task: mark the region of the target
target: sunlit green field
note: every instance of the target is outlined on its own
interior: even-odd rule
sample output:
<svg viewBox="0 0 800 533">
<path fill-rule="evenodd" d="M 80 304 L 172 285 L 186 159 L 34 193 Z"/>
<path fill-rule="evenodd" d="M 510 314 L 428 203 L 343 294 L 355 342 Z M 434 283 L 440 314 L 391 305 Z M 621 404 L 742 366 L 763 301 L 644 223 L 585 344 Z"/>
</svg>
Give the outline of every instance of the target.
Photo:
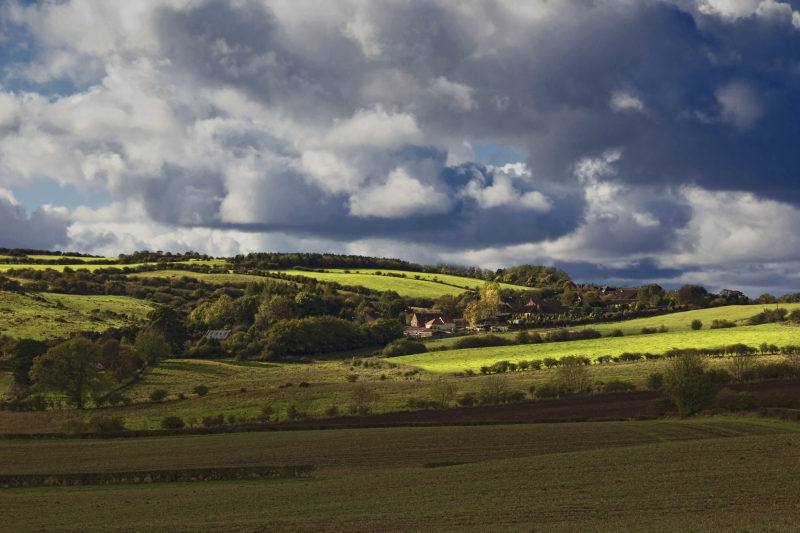
<svg viewBox="0 0 800 533">
<path fill-rule="evenodd" d="M 78 256 L 56 255 L 27 255 L 26 257 L 34 260 L 55 261 L 63 259 L 70 260 L 89 262 L 96 261 L 116 261 L 119 259 L 115 257 L 88 257 Z"/>
<path fill-rule="evenodd" d="M 476 370 L 502 360 L 514 362 L 521 360 L 541 360 L 548 357 L 555 358 L 572 355 L 584 355 L 593 359 L 603 355 L 618 356 L 624 352 L 663 353 L 672 348 L 710 348 L 739 343 L 756 346 L 764 342 L 780 346 L 800 344 L 800 327 L 777 324 L 762 324 L 764 325 L 707 330 L 670 331 L 666 333 L 612 337 L 576 341 L 464 349 L 432 352 L 392 358 L 395 363 L 417 366 L 431 372 L 455 372 L 469 369 Z"/>
<path fill-rule="evenodd" d="M 88 472 L 214 466 L 312 464 L 316 467 L 311 479 L 3 489 L 3 527 L 10 531 L 187 531 L 210 530 L 241 531 L 614 531 L 796 531 L 796 503 L 800 497 L 795 468 L 800 462 L 800 436 L 797 424 L 745 419 L 710 420 L 342 430 L 284 432 L 103 440 L 0 441 L 0 471 L 14 473 Z"/>
<path fill-rule="evenodd" d="M 210 284 L 221 285 L 232 283 L 262 283 L 267 280 L 275 281 L 277 279 L 254 275 L 234 274 L 204 273 L 198 273 L 190 271 L 176 270 L 159 270 L 153 271 L 130 274 L 130 277 L 155 278 L 180 279 L 180 278 L 187 277 Z"/>
<path fill-rule="evenodd" d="M 23 294 L 12 292 L 0 291 L 0 333 L 13 337 L 41 339 L 64 338 L 77 331 L 102 331 L 111 327 L 118 327 L 142 320 L 153 307 L 149 302 L 125 296 L 95 295 L 72 295 L 49 293 Z"/>
<path fill-rule="evenodd" d="M 397 270 L 373 269 L 352 269 L 348 271 L 352 274 L 364 274 L 375 275 L 378 271 L 384 274 L 389 273 L 401 275 L 411 279 L 419 279 L 433 281 L 437 281 L 456 286 L 471 289 L 481 288 L 486 282 L 483 280 L 472 278 L 444 274 L 432 273 L 413 272 Z M 501 288 L 513 290 L 536 290 L 525 287 L 504 283 L 499 283 Z M 345 273 L 347 269 L 325 269 L 330 272 L 337 273 Z"/>
<path fill-rule="evenodd" d="M 465 286 L 466 282 L 457 287 L 411 277 L 403 278 L 370 274 L 363 274 L 328 272 L 312 272 L 301 270 L 285 270 L 273 272 L 296 276 L 301 276 L 327 282 L 335 282 L 345 286 L 359 286 L 378 291 L 396 291 L 400 296 L 437 298 L 444 295 L 458 295 L 468 290 Z"/>
</svg>

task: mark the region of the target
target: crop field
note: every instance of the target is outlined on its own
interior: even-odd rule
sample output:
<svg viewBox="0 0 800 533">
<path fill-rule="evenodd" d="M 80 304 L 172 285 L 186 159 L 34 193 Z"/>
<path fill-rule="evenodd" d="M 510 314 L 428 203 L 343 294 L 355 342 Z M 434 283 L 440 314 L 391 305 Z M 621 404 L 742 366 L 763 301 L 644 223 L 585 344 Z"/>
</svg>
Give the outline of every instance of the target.
<svg viewBox="0 0 800 533">
<path fill-rule="evenodd" d="M 764 342 L 780 346 L 800 344 L 800 328 L 778 324 L 763 324 L 763 325 L 707 330 L 670 331 L 663 333 L 617 337 L 607 337 L 595 339 L 563 342 L 462 349 L 417 354 L 392 358 L 393 362 L 422 368 L 430 372 L 457 372 L 469 369 L 476 370 L 502 360 L 514 362 L 521 360 L 541 360 L 548 357 L 557 358 L 572 355 L 581 355 L 593 358 L 605 355 L 618 356 L 624 352 L 663 353 L 672 348 L 711 348 L 739 343 L 756 346 Z"/>
<path fill-rule="evenodd" d="M 329 531 L 423 530 L 510 531 L 790 531 L 796 527 L 796 502 L 800 496 L 800 486 L 796 482 L 796 466 L 800 460 L 800 425 L 731 418 L 709 420 L 303 431 L 103 440 L 0 441 L 0 471 L 12 474 L 110 471 L 208 466 L 314 464 L 312 478 L 275 481 L 250 481 L 3 489 L 4 527 L 14 531 L 135 531 L 256 530 Z"/>
<path fill-rule="evenodd" d="M 0 333 L 15 337 L 26 337 L 40 340 L 67 337 L 75 331 L 99 331 L 143 320 L 152 307 L 150 303 L 130 297 L 103 295 L 71 295 L 50 293 L 20 294 L 14 292 L 0 291 Z"/>
<path fill-rule="evenodd" d="M 396 291 L 400 296 L 435 298 L 445 295 L 458 295 L 469 289 L 463 287 L 464 283 L 458 287 L 421 279 L 407 278 L 369 274 L 359 274 L 339 272 L 313 272 L 302 270 L 284 270 L 272 272 L 296 276 L 301 276 L 327 282 L 335 282 L 345 286 L 359 286 L 378 291 Z"/>
</svg>

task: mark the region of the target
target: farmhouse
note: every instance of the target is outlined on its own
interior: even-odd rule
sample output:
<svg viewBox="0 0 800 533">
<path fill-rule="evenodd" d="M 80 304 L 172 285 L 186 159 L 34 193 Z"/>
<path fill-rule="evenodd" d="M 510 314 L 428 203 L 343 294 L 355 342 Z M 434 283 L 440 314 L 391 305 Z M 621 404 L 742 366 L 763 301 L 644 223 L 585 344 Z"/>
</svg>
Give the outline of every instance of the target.
<svg viewBox="0 0 800 533">
<path fill-rule="evenodd" d="M 430 329 L 449 331 L 453 331 L 455 328 L 455 324 L 454 320 L 449 317 L 445 316 L 439 316 L 426 322 L 425 323 L 425 328 Z"/>
</svg>

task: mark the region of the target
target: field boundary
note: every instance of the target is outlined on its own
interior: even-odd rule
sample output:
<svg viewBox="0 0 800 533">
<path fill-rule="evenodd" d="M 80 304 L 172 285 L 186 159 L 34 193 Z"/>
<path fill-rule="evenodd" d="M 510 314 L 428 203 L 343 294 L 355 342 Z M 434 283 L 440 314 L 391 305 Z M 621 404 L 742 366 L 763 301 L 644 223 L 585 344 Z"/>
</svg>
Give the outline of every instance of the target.
<svg viewBox="0 0 800 533">
<path fill-rule="evenodd" d="M 211 481 L 281 479 L 308 477 L 315 467 L 311 465 L 229 467 L 161 470 L 92 473 L 37 474 L 0 475 L 0 487 L 7 488 L 65 486 L 123 484 L 135 484 Z"/>
</svg>

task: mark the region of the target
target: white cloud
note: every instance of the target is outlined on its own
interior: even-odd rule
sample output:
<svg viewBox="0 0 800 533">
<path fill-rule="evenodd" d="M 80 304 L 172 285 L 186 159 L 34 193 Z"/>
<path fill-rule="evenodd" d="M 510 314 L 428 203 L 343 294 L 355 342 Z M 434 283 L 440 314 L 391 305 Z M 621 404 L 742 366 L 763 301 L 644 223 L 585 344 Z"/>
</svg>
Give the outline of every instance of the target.
<svg viewBox="0 0 800 533">
<path fill-rule="evenodd" d="M 439 77 L 433 81 L 429 91 L 436 97 L 440 99 L 448 105 L 458 111 L 468 111 L 477 106 L 472 97 L 472 89 L 466 85 L 451 81 L 444 77 Z"/>
<path fill-rule="evenodd" d="M 622 91 L 616 91 L 612 93 L 609 103 L 610 108 L 614 111 L 618 112 L 625 111 L 645 112 L 645 107 L 642 101 L 635 95 Z"/>
<path fill-rule="evenodd" d="M 426 184 L 410 174 L 403 168 L 397 168 L 390 173 L 385 183 L 377 184 L 359 191 L 350 198 L 350 213 L 359 217 L 397 218 L 420 214 L 428 214 L 448 211 L 451 201 L 445 193 L 437 190 L 433 185 Z"/>
<path fill-rule="evenodd" d="M 488 209 L 502 207 L 531 210 L 544 213 L 550 211 L 553 205 L 544 194 L 538 191 L 521 192 L 513 184 L 512 176 L 518 176 L 519 165 L 507 165 L 492 172 L 492 183 L 485 187 L 483 176 L 477 176 L 471 180 L 461 194 L 466 197 L 473 198 L 482 209 Z M 530 176 L 527 170 L 523 175 Z"/>
<path fill-rule="evenodd" d="M 336 147 L 350 147 L 355 146 L 387 149 L 421 141 L 423 136 L 414 116 L 407 113 L 398 113 L 388 112 L 379 105 L 371 109 L 360 109 L 351 118 L 335 123 L 325 136 L 324 145 Z"/>
<path fill-rule="evenodd" d="M 735 126 L 740 129 L 744 129 L 748 128 L 761 118 L 763 114 L 763 106 L 760 101 L 757 94 L 748 86 L 738 83 L 733 83 L 716 89 L 715 96 L 721 109 L 719 117 L 721 121 Z"/>
</svg>

